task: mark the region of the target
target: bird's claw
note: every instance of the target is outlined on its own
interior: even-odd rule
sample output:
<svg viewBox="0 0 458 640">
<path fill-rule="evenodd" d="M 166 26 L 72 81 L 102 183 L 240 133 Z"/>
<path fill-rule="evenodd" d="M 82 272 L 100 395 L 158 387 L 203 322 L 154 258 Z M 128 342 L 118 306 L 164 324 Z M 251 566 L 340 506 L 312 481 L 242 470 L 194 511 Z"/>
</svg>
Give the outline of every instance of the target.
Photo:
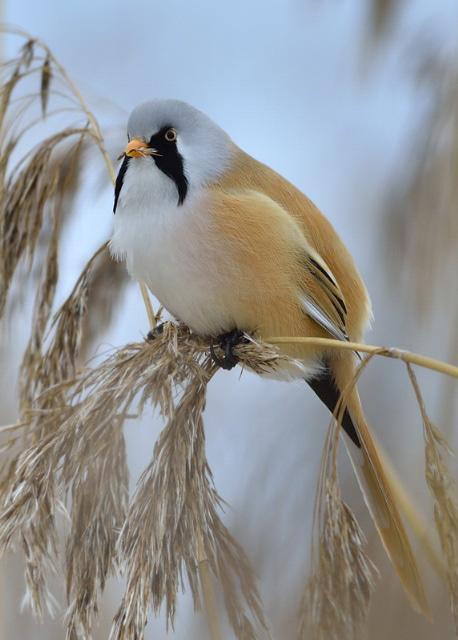
<svg viewBox="0 0 458 640">
<path fill-rule="evenodd" d="M 157 325 L 156 326 L 156 327 L 148 332 L 147 337 L 146 336 L 147 341 L 151 341 L 161 336 L 164 330 L 164 324 L 166 323 L 161 323 Z"/>
<path fill-rule="evenodd" d="M 238 330 L 233 330 L 233 331 L 220 335 L 216 340 L 211 342 L 210 350 L 213 361 L 220 367 L 226 370 L 230 370 L 238 364 L 239 358 L 234 354 L 233 349 L 239 344 L 247 341 L 242 331 Z M 218 345 L 224 353 L 223 358 L 216 354 L 215 349 L 215 345 Z"/>
</svg>

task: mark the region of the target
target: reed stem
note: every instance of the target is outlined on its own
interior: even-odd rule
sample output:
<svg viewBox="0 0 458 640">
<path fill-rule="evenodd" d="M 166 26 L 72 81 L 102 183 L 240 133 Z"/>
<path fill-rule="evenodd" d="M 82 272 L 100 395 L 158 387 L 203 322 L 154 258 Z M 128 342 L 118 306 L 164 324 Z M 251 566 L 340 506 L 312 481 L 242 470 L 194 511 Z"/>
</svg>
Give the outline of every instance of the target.
<svg viewBox="0 0 458 640">
<path fill-rule="evenodd" d="M 199 535 L 198 544 L 198 568 L 203 598 L 205 606 L 207 622 L 211 640 L 223 640 L 223 636 L 217 611 L 217 609 L 209 564 L 204 548 L 202 539 Z"/>
<path fill-rule="evenodd" d="M 313 346 L 321 346 L 326 348 L 348 350 L 372 354 L 394 359 L 399 359 L 405 362 L 433 370 L 458 379 L 458 366 L 453 365 L 427 356 L 392 347 L 384 347 L 354 342 L 345 342 L 334 339 L 311 337 L 265 337 L 262 341 L 272 344 L 301 344 Z"/>
</svg>

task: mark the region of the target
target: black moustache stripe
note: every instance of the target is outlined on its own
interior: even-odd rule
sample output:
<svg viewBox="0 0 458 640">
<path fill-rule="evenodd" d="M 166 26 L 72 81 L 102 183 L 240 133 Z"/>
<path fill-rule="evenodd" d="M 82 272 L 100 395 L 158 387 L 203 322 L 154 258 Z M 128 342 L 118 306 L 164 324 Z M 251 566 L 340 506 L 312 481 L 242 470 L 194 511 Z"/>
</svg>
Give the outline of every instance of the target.
<svg viewBox="0 0 458 640">
<path fill-rule="evenodd" d="M 183 159 L 177 148 L 176 141 L 167 141 L 166 134 L 172 125 L 166 125 L 156 134 L 152 136 L 149 142 L 149 146 L 157 150 L 160 155 L 156 156 L 152 156 L 157 167 L 168 177 L 174 182 L 178 193 L 178 205 L 182 205 L 187 195 L 188 187 L 188 181 L 184 172 L 184 164 Z"/>
<path fill-rule="evenodd" d="M 178 205 L 182 205 L 186 197 L 188 189 L 188 181 L 184 173 L 183 159 L 177 150 L 176 153 L 170 153 L 161 157 L 157 156 L 153 156 L 156 166 L 168 177 L 174 182 L 178 193 Z"/>
<path fill-rule="evenodd" d="M 178 151 L 177 146 L 175 141 L 169 141 L 165 138 L 165 134 L 170 127 L 168 126 L 162 128 L 156 135 L 152 136 L 149 142 L 149 146 L 157 150 L 160 155 L 152 155 L 151 158 L 159 169 L 170 179 L 174 182 L 178 193 L 178 205 L 182 205 L 186 197 L 188 190 L 188 180 L 184 171 L 184 162 L 182 156 Z M 131 158 L 125 155 L 116 179 L 114 199 L 113 213 L 115 213 L 125 177 Z"/>
<path fill-rule="evenodd" d="M 113 209 L 113 213 L 115 214 L 119 198 L 123 184 L 125 175 L 131 158 L 125 155 L 117 176 L 115 184 L 114 203 Z"/>
</svg>

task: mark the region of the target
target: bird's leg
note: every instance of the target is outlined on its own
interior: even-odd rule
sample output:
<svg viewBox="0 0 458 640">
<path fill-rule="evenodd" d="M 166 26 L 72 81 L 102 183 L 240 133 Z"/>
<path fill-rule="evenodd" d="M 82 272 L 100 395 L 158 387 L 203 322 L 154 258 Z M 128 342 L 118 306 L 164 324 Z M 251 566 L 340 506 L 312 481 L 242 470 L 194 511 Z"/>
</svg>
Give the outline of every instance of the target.
<svg viewBox="0 0 458 640">
<path fill-rule="evenodd" d="M 222 368 L 226 370 L 230 370 L 238 364 L 239 358 L 233 353 L 233 349 L 239 344 L 247 341 L 242 331 L 234 329 L 233 331 L 221 335 L 213 341 L 210 346 L 211 355 L 215 363 Z M 215 352 L 214 348 L 215 344 L 219 346 L 224 353 L 223 357 L 218 356 Z"/>
<path fill-rule="evenodd" d="M 155 326 L 155 328 L 149 331 L 147 335 L 147 341 L 151 341 L 159 337 L 163 332 L 165 323 L 164 322 Z"/>
</svg>

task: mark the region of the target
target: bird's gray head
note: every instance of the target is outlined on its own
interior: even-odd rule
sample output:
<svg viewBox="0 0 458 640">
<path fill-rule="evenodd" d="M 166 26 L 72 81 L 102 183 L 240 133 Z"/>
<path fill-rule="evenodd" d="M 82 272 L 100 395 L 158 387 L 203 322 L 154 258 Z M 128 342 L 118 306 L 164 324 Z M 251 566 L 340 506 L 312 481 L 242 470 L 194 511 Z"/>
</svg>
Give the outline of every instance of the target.
<svg viewBox="0 0 458 640">
<path fill-rule="evenodd" d="M 158 99 L 146 102 L 136 107 L 131 114 L 128 121 L 128 142 L 123 163 L 119 172 L 115 192 L 115 209 L 126 171 L 134 171 L 138 158 L 142 158 L 142 165 L 145 161 L 151 163 L 151 171 L 159 172 L 175 185 L 178 204 L 182 204 L 190 191 L 204 186 L 215 180 L 223 173 L 230 163 L 233 150 L 233 145 L 227 134 L 203 113 L 183 101 Z"/>
</svg>

